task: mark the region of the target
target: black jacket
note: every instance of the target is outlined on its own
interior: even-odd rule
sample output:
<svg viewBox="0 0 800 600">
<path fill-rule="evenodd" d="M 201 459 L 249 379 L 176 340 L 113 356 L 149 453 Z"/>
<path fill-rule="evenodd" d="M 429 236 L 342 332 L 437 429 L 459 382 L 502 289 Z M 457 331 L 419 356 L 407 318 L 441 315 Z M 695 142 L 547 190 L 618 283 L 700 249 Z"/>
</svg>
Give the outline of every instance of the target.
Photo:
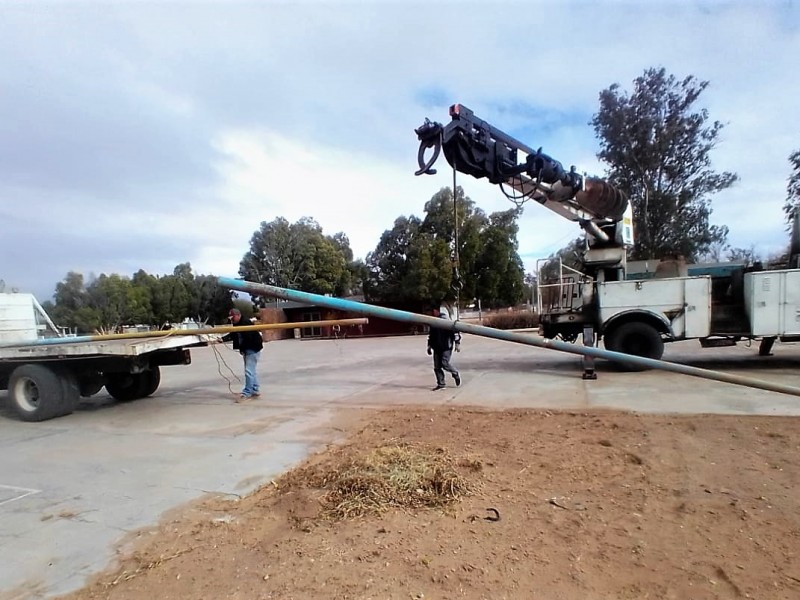
<svg viewBox="0 0 800 600">
<path fill-rule="evenodd" d="M 256 331 L 244 331 L 242 332 L 232 332 L 224 335 L 222 339 L 227 342 L 232 341 L 234 350 L 238 350 L 241 352 L 248 351 L 261 351 L 263 347 L 263 339 L 260 332 Z M 236 327 L 247 326 L 253 324 L 244 318 L 240 318 L 239 322 L 233 325 Z"/>
<path fill-rule="evenodd" d="M 445 329 L 431 327 L 428 338 L 428 345 L 434 352 L 442 352 L 446 350 L 452 350 L 456 342 L 460 342 L 460 335 L 454 331 Z"/>
</svg>

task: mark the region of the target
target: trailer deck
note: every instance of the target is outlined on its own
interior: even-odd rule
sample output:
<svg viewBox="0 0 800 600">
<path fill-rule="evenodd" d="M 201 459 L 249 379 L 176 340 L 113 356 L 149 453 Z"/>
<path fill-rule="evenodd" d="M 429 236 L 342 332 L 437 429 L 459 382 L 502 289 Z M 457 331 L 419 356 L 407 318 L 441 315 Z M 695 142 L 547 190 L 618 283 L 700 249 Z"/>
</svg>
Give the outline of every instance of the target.
<svg viewBox="0 0 800 600">
<path fill-rule="evenodd" d="M 62 338 L 60 343 L 55 341 L 47 344 L 39 344 L 22 343 L 12 346 L 0 347 L 0 361 L 7 360 L 25 360 L 38 359 L 47 360 L 55 358 L 111 356 L 139 356 L 155 351 L 169 349 L 195 347 L 206 345 L 211 340 L 209 335 L 196 335 L 182 334 L 176 336 L 135 339 L 123 339 L 100 341 L 70 342 L 70 338 Z"/>
<path fill-rule="evenodd" d="M 0 347 L 0 390 L 8 389 L 11 408 L 22 421 L 41 421 L 69 414 L 75 410 L 81 397 L 90 397 L 105 387 L 109 394 L 120 401 L 131 401 L 151 395 L 160 385 L 160 367 L 167 365 L 186 365 L 191 363 L 190 348 L 204 346 L 213 338 L 208 334 L 182 333 L 132 339 L 110 339 L 88 340 L 81 338 L 48 338 L 16 342 Z"/>
</svg>

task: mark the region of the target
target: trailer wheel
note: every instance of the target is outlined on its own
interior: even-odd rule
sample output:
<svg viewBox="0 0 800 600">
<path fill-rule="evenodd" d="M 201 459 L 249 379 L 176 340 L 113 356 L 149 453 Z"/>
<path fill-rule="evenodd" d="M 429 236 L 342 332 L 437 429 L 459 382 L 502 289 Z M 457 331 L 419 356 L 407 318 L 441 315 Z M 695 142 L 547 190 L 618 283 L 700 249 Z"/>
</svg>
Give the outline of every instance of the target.
<svg viewBox="0 0 800 600">
<path fill-rule="evenodd" d="M 125 402 L 143 398 L 148 396 L 155 392 L 160 384 L 160 370 L 158 366 L 155 366 L 150 369 L 136 374 L 126 373 L 109 375 L 105 387 L 109 394 L 119 401 Z"/>
<path fill-rule="evenodd" d="M 43 365 L 35 364 L 26 364 L 16 368 L 11 375 L 8 388 L 11 407 L 21 420 L 29 422 L 37 422 L 63 415 L 69 401 L 65 402 L 65 398 L 74 387 L 69 383 L 65 383 L 69 377 Z"/>
<path fill-rule="evenodd" d="M 150 370 L 146 371 L 141 374 L 144 378 L 142 393 L 142 397 L 147 397 L 154 393 L 158 388 L 160 384 L 160 370 L 159 366 L 153 366 Z"/>
<path fill-rule="evenodd" d="M 660 333 L 650 324 L 639 321 L 632 321 L 623 324 L 613 330 L 606 336 L 605 345 L 608 350 L 658 360 L 662 359 L 664 348 L 664 343 Z M 645 370 L 646 368 L 637 366 L 627 363 L 619 363 L 625 370 Z"/>
<path fill-rule="evenodd" d="M 115 373 L 107 375 L 107 380 L 105 386 L 108 393 L 117 400 L 123 402 L 131 401 L 143 397 L 143 393 L 145 380 L 142 373 L 130 374 L 132 373 Z"/>
<path fill-rule="evenodd" d="M 80 388 L 77 377 L 74 373 L 65 369 L 58 372 L 61 380 L 62 388 L 61 410 L 58 416 L 65 416 L 73 413 L 79 404 L 80 398 Z"/>
<path fill-rule="evenodd" d="M 104 381 L 102 375 L 99 373 L 94 373 L 87 375 L 85 374 L 79 378 L 78 382 L 79 384 L 80 396 L 87 398 L 97 394 L 104 387 Z"/>
</svg>

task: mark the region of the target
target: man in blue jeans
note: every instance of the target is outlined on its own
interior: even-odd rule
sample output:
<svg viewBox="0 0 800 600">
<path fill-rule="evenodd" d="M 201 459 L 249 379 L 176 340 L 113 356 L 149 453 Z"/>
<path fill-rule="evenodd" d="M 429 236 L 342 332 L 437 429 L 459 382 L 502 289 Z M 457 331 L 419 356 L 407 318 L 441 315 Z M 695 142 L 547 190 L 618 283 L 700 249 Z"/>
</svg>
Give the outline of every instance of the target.
<svg viewBox="0 0 800 600">
<path fill-rule="evenodd" d="M 260 353 L 263 347 L 263 340 L 261 334 L 257 331 L 230 332 L 221 338 L 223 342 L 233 341 L 233 350 L 238 350 L 243 357 L 245 376 L 244 386 L 237 402 L 241 402 L 260 395 L 260 388 L 257 373 L 257 366 Z M 233 326 L 244 326 L 252 324 L 242 319 L 241 313 L 238 309 L 234 308 L 229 311 L 229 317 Z"/>
</svg>

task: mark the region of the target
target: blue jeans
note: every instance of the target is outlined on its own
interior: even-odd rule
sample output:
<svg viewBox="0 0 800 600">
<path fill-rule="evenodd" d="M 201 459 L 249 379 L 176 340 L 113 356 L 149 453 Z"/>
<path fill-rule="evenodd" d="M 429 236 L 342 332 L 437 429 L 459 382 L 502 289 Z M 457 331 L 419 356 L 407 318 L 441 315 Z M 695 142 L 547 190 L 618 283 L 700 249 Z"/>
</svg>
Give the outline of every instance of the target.
<svg viewBox="0 0 800 600">
<path fill-rule="evenodd" d="M 242 353 L 243 355 L 245 375 L 245 382 L 242 394 L 249 396 L 260 393 L 260 389 L 257 372 L 257 366 L 260 353 L 259 351 L 247 350 Z"/>
</svg>

